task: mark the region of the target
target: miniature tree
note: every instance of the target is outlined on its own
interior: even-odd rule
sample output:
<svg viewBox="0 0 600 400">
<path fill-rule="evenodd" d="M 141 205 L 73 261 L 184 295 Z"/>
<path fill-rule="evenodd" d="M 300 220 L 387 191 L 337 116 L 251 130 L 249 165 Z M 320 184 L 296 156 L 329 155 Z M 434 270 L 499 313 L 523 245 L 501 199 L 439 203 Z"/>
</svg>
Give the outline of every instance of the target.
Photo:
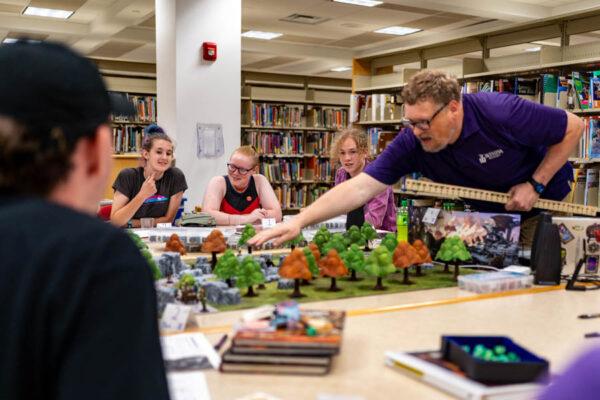
<svg viewBox="0 0 600 400">
<path fill-rule="evenodd" d="M 356 281 L 360 280 L 356 277 L 357 272 L 361 272 L 364 270 L 365 264 L 364 252 L 360 248 L 358 244 L 354 243 L 350 247 L 342 256 L 342 259 L 347 268 L 351 271 L 351 277 L 348 279 L 351 281 Z"/>
<path fill-rule="evenodd" d="M 414 283 L 408 279 L 408 268 L 412 265 L 417 264 L 420 259 L 416 249 L 411 245 L 407 242 L 399 242 L 396 248 L 393 253 L 393 263 L 395 267 L 403 269 L 403 274 L 404 278 L 402 284 L 409 285 Z"/>
<path fill-rule="evenodd" d="M 213 272 L 215 273 L 218 278 L 226 281 L 228 287 L 232 288 L 233 286 L 231 279 L 237 275 L 237 270 L 239 266 L 239 261 L 237 257 L 231 249 L 227 249 L 224 254 L 220 257 Z"/>
<path fill-rule="evenodd" d="M 323 246 L 324 254 L 328 254 L 331 249 L 335 249 L 340 257 L 341 257 L 343 253 L 347 250 L 347 245 L 346 241 L 344 237 L 341 233 L 335 233 L 327 243 Z"/>
<path fill-rule="evenodd" d="M 211 266 L 211 270 L 214 271 L 217 262 L 217 258 L 216 254 L 226 251 L 226 243 L 223 235 L 220 230 L 214 229 L 216 230 L 211 231 L 201 248 L 202 251 L 212 253 Z"/>
<path fill-rule="evenodd" d="M 331 285 L 328 291 L 339 291 L 343 289 L 337 287 L 336 282 L 336 278 L 340 276 L 347 276 L 349 271 L 335 249 L 331 249 L 327 254 L 321 261 L 321 276 L 326 276 L 331 278 Z"/>
<path fill-rule="evenodd" d="M 418 239 L 414 241 L 413 246 L 417 252 L 420 260 L 416 263 L 417 267 L 416 276 L 421 276 L 423 275 L 421 271 L 421 265 L 425 263 L 432 263 L 432 260 L 430 256 L 429 251 L 427 247 L 421 240 Z"/>
<path fill-rule="evenodd" d="M 370 275 L 377 277 L 377 284 L 371 290 L 386 290 L 387 288 L 382 285 L 382 279 L 391 273 L 395 272 L 395 267 L 392 261 L 392 255 L 385 246 L 380 246 L 373 251 L 371 253 L 365 264 L 365 272 Z"/>
<path fill-rule="evenodd" d="M 313 279 L 319 276 L 320 272 L 317 261 L 315 257 L 309 248 L 305 247 L 306 248 L 301 249 L 306 258 L 308 263 L 308 267 L 311 273 Z M 309 280 L 302 279 L 302 284 L 309 284 Z M 316 249 L 316 250 L 318 254 L 318 249 Z"/>
<path fill-rule="evenodd" d="M 471 256 L 464 243 L 459 236 L 455 235 L 445 239 L 436 255 L 436 259 L 446 262 L 454 262 L 455 267 L 453 281 L 457 281 L 459 273 L 459 265 L 461 260 L 463 262 L 471 260 Z"/>
<path fill-rule="evenodd" d="M 303 235 L 301 231 L 298 236 L 294 239 L 290 241 L 285 242 L 283 245 L 285 247 L 291 247 L 292 252 L 299 244 L 307 242 Z"/>
<path fill-rule="evenodd" d="M 158 280 L 162 278 L 162 274 L 151 254 L 146 243 L 145 244 L 138 235 L 131 231 L 127 230 L 126 232 L 139 249 L 141 254 L 144 258 L 148 264 L 151 270 L 154 280 Z"/>
<path fill-rule="evenodd" d="M 196 281 L 192 274 L 188 274 L 182 275 L 177 284 L 177 288 L 181 291 L 181 301 L 185 302 L 192 301 L 197 301 L 197 295 L 195 289 L 196 285 Z"/>
<path fill-rule="evenodd" d="M 185 247 L 184 247 L 177 234 L 173 233 L 169 238 L 166 243 L 164 251 L 167 252 L 177 252 L 181 254 L 179 255 L 185 255 L 186 253 Z"/>
<path fill-rule="evenodd" d="M 368 221 L 365 221 L 362 226 L 361 229 L 361 233 L 363 237 L 364 237 L 366 241 L 365 250 L 369 252 L 369 241 L 370 241 L 378 237 L 377 233 L 376 231 Z"/>
<path fill-rule="evenodd" d="M 327 254 L 324 251 L 324 247 L 327 242 L 331 239 L 331 233 L 324 227 L 326 226 L 321 226 L 317 232 L 316 232 L 314 237 L 313 238 L 312 243 L 315 243 L 318 247 L 321 255 Z"/>
<path fill-rule="evenodd" d="M 355 225 L 353 225 L 346 231 L 345 235 L 346 241 L 349 246 L 353 244 L 357 244 L 358 246 L 362 247 L 366 245 L 366 241 L 360 230 L 360 228 Z"/>
<path fill-rule="evenodd" d="M 265 278 L 260 265 L 252 256 L 249 255 L 244 258 L 239 266 L 236 285 L 237 288 L 247 287 L 248 290 L 244 297 L 254 297 L 259 295 L 253 292 L 253 285 L 257 284 L 261 284 L 265 282 Z"/>
<path fill-rule="evenodd" d="M 247 223 L 242 231 L 240 240 L 238 241 L 238 245 L 240 248 L 244 245 L 246 245 L 248 240 L 257 234 L 252 224 L 248 223 Z M 252 246 L 248 246 L 248 254 L 252 254 Z"/>
<path fill-rule="evenodd" d="M 398 244 L 397 237 L 397 235 L 393 233 L 389 233 L 381 240 L 381 245 L 383 245 L 392 253 L 395 251 Z"/>
<path fill-rule="evenodd" d="M 290 297 L 293 298 L 297 298 L 306 297 L 300 291 L 300 279 L 307 280 L 312 279 L 312 275 L 308 265 L 309 264 L 304 252 L 299 249 L 294 249 L 282 262 L 279 269 L 279 274 L 282 278 L 289 279 L 294 279 L 294 290 Z"/>
<path fill-rule="evenodd" d="M 307 248 L 312 254 L 315 260 L 316 266 L 317 266 L 316 271 L 312 270 L 311 269 L 311 273 L 313 273 L 313 278 L 317 278 L 320 274 L 320 270 L 321 260 L 322 260 L 320 251 L 316 243 L 310 243 Z M 303 280 L 302 283 L 305 284 L 309 284 L 307 280 Z M 310 268 L 310 261 L 309 263 L 309 270 Z"/>
</svg>

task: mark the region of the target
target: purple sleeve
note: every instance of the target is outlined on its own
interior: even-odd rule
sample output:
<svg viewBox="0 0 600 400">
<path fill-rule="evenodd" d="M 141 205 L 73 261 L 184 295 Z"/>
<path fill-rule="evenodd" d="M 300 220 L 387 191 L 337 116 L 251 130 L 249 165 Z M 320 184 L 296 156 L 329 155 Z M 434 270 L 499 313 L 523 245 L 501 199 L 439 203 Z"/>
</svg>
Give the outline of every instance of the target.
<svg viewBox="0 0 600 400">
<path fill-rule="evenodd" d="M 418 146 L 411 129 L 405 128 L 396 137 L 377 158 L 366 166 L 364 172 L 373 178 L 385 184 L 390 185 L 394 184 L 403 176 L 407 174 L 418 170 L 414 155 Z"/>
<path fill-rule="evenodd" d="M 346 179 L 346 172 L 343 167 L 339 167 L 336 172 L 335 181 L 334 185 L 337 185 L 345 181 Z"/>
<path fill-rule="evenodd" d="M 366 203 L 364 213 L 365 211 L 365 220 L 371 223 L 375 229 L 382 229 L 383 222 L 386 215 L 389 204 L 390 193 L 393 189 L 389 187 L 381 193 L 374 197 Z"/>
<path fill-rule="evenodd" d="M 500 126 L 517 142 L 526 146 L 550 146 L 561 142 L 564 137 L 567 125 L 567 115 L 564 110 L 546 106 L 507 93 L 505 94 L 490 96 L 488 93 L 484 101 L 477 101 L 477 112 L 487 115 L 492 123 Z"/>
<path fill-rule="evenodd" d="M 600 365 L 600 347 L 586 353 L 581 356 L 561 375 L 540 395 L 539 400 L 556 400 L 569 399 L 588 400 L 597 399 L 600 392 L 600 382 L 598 379 L 598 368 Z"/>
</svg>

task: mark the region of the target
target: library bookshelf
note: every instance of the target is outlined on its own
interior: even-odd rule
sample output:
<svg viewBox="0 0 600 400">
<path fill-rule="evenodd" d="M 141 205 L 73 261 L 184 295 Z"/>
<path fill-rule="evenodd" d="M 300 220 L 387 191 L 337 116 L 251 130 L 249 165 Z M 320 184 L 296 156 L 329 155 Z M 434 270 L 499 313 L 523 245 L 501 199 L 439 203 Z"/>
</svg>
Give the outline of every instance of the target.
<svg viewBox="0 0 600 400">
<path fill-rule="evenodd" d="M 600 24 L 600 11 L 562 17 L 550 18 L 541 23 L 524 23 L 495 31 L 398 51 L 376 53 L 353 60 L 353 96 L 375 96 L 383 94 L 398 95 L 409 79 L 420 70 L 429 67 L 443 70 L 455 76 L 463 86 L 463 92 L 482 91 L 498 91 L 500 82 L 508 85 L 501 91 L 509 91 L 533 101 L 569 110 L 583 119 L 586 124 L 586 131 L 580 145 L 569 160 L 574 164 L 576 177 L 578 170 L 596 169 L 590 179 L 596 179 L 600 173 L 600 84 L 593 86 L 591 79 L 597 75 L 600 83 L 600 67 L 600 43 L 596 40 L 582 40 L 584 34 L 595 31 Z M 394 113 L 395 121 L 388 122 L 377 112 L 367 109 L 364 116 L 356 112 L 355 104 L 351 103 L 351 123 L 361 126 L 387 128 L 396 124 L 401 116 Z M 568 104 L 566 89 L 560 94 L 561 77 L 566 81 L 571 80 L 574 90 L 578 79 L 583 80 L 583 92 L 587 90 L 588 99 L 581 101 L 578 90 L 574 92 L 575 102 Z M 537 41 L 545 41 L 537 52 L 524 52 L 522 48 L 514 54 L 498 56 L 492 54 L 495 49 L 522 45 Z M 548 79 L 556 79 L 558 90 L 546 85 Z M 401 196 L 409 196 L 400 189 L 394 189 Z M 580 175 L 580 187 L 591 183 L 581 183 L 585 177 Z M 403 103 L 400 98 L 396 103 Z"/>
<path fill-rule="evenodd" d="M 350 85 L 349 80 L 244 72 L 242 76 L 243 85 L 242 89 L 241 144 L 252 145 L 260 155 L 260 165 L 259 172 L 267 177 L 280 201 L 283 212 L 294 213 L 309 204 L 332 186 L 336 167 L 331 165 L 329 154 L 335 133 L 348 125 L 348 116 Z"/>
</svg>

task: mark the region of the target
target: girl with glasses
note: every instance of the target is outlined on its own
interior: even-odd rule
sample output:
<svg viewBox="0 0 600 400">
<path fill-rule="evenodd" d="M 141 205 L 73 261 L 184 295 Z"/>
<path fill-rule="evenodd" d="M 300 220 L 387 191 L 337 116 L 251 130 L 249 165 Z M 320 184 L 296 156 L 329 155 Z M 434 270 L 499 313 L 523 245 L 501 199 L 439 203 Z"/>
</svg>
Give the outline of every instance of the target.
<svg viewBox="0 0 600 400">
<path fill-rule="evenodd" d="M 203 211 L 209 213 L 216 219 L 217 225 L 237 225 L 249 223 L 259 223 L 264 218 L 274 218 L 279 223 L 283 217 L 280 204 L 269 182 L 263 175 L 256 174 L 259 158 L 255 150 L 250 146 L 242 146 L 234 151 L 227 166 L 227 175 L 212 178 L 207 187 L 202 206 Z"/>
<path fill-rule="evenodd" d="M 331 158 L 334 165 L 339 161 L 340 168 L 336 171 L 335 186 L 360 174 L 369 162 L 368 157 L 368 140 L 366 135 L 363 131 L 356 129 L 349 129 L 343 131 L 338 134 L 332 147 Z M 397 213 L 394 201 L 393 190 L 391 186 L 375 197 L 374 197 L 366 203 L 348 213 L 346 225 L 347 230 L 352 225 L 361 226 L 366 221 L 372 224 L 374 228 L 390 231 L 396 231 L 396 217 Z"/>
<path fill-rule="evenodd" d="M 182 200 L 183 193 L 188 187 L 183 172 L 179 169 L 171 166 L 173 159 L 173 145 L 172 141 L 162 128 L 154 124 L 146 127 L 141 152 L 144 162 L 144 166 L 124 169 L 118 175 L 112 187 L 115 191 L 111 211 L 111 222 L 119 226 L 140 227 L 140 218 L 154 218 L 154 226 L 158 223 L 172 223 Z"/>
</svg>

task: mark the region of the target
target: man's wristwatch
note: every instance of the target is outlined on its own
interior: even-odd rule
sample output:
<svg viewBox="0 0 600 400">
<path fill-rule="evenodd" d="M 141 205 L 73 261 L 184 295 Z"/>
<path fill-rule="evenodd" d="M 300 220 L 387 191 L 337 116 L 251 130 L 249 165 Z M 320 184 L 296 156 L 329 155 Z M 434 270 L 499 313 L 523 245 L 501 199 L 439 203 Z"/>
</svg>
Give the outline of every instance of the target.
<svg viewBox="0 0 600 400">
<path fill-rule="evenodd" d="M 530 183 L 533 187 L 535 191 L 539 194 L 541 194 L 545 189 L 545 185 L 541 184 L 531 177 L 530 179 L 529 177 L 528 183 Z"/>
</svg>

